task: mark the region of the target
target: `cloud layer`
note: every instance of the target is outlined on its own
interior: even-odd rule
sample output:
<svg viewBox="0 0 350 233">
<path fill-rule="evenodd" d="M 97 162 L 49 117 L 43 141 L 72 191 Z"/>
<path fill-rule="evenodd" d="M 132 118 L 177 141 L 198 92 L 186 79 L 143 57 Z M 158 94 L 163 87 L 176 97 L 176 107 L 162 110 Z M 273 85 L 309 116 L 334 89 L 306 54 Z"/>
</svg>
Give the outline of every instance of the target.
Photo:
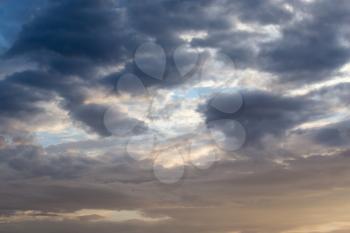
<svg viewBox="0 0 350 233">
<path fill-rule="evenodd" d="M 22 4 L 6 0 L 1 4 L 0 22 L 0 232 L 28 233 L 33 232 L 127 232 L 290 233 L 340 233 L 349 231 L 349 143 L 350 136 L 348 103 L 350 30 L 349 26 L 350 4 L 345 0 L 288 1 L 280 0 L 254 1 L 203 0 L 200 4 L 192 0 L 126 1 L 102 0 L 40 0 Z M 187 152 L 189 139 L 200 139 L 215 120 L 234 120 L 243 125 L 247 139 L 239 150 L 225 151 L 206 141 L 192 152 L 199 162 L 215 151 L 217 161 L 210 169 L 201 170 L 184 157 L 184 177 L 175 185 L 166 185 L 159 182 L 151 169 L 154 153 L 147 154 L 148 143 L 145 139 L 149 133 L 157 133 L 160 149 L 176 146 Z M 146 156 L 138 161 L 130 157 L 127 146 L 129 137 L 118 137 L 106 126 L 105 115 L 113 106 L 113 125 L 125 127 L 137 123 L 138 127 L 131 133 L 140 137 L 140 143 L 134 149 Z M 142 53 L 148 60 L 140 65 L 137 60 L 137 49 L 146 43 L 157 43 L 164 51 L 164 60 L 155 60 L 153 51 Z M 132 92 L 122 96 L 118 84 L 124 74 L 135 74 L 140 85 L 122 87 Z M 183 76 L 173 55 L 179 46 L 185 48 L 181 56 L 185 64 L 193 62 L 193 69 Z M 243 105 L 231 112 L 220 111 L 212 105 L 214 98 L 218 106 L 235 105 L 238 91 L 243 97 Z M 145 107 L 139 87 L 151 98 L 150 112 L 145 118 L 133 113 Z M 232 145 L 236 131 L 231 131 L 226 127 L 217 127 L 225 145 Z M 176 168 L 179 156 L 169 152 L 163 167 Z M 164 63 L 164 71 L 160 80 L 150 76 Z M 232 62 L 223 64 L 218 58 L 223 55 Z"/>
</svg>

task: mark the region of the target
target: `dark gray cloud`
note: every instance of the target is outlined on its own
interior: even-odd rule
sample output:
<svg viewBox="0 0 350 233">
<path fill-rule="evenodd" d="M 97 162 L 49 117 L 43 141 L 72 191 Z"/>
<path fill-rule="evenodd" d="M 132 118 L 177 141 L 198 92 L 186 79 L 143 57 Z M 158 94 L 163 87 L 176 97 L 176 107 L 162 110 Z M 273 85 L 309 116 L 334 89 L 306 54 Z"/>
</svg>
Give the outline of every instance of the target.
<svg viewBox="0 0 350 233">
<path fill-rule="evenodd" d="M 311 138 L 313 142 L 324 146 L 327 148 L 336 148 L 341 149 L 348 148 L 348 146 L 350 139 L 350 122 L 347 120 L 341 121 L 341 120 L 335 123 L 330 123 L 324 126 L 318 127 L 314 127 L 310 129 L 304 130 L 298 130 L 294 133 L 301 135 L 306 135 L 306 137 Z"/>
<path fill-rule="evenodd" d="M 189 32 L 195 30 L 222 29 L 229 29 L 230 23 L 226 17 L 218 15 L 218 13 L 208 14 L 211 8 L 217 6 L 218 2 L 205 0 L 199 5 L 194 1 L 183 0 L 179 1 L 165 1 L 155 2 L 155 4 L 140 4 L 134 5 L 132 0 L 128 9 L 128 16 L 130 21 L 130 25 L 149 36 L 153 37 L 162 45 L 167 49 L 174 49 L 176 45 L 183 42 L 179 35 L 180 33 Z M 170 15 L 169 12 L 173 12 Z M 159 20 L 160 17 L 163 20 Z"/>
<path fill-rule="evenodd" d="M 330 146 L 337 146 L 344 145 L 344 141 L 341 134 L 340 130 L 336 128 L 327 127 L 327 128 L 320 129 L 316 134 L 314 138 L 317 142 Z"/>
<path fill-rule="evenodd" d="M 223 1 L 217 1 L 217 3 L 225 6 L 221 13 L 216 16 L 223 19 L 223 21 L 226 20 L 226 24 L 230 25 L 228 28 L 212 27 L 205 28 L 208 30 L 208 36 L 205 38 L 197 38 L 192 41 L 192 46 L 207 47 L 217 49 L 226 54 L 234 61 L 236 65 L 247 68 L 248 67 L 258 67 L 259 65 L 257 55 L 259 51 L 255 50 L 261 46 L 259 41 L 266 39 L 269 35 L 260 30 L 245 31 L 238 27 L 233 19 L 236 19 L 251 26 L 251 24 L 260 26 L 279 25 L 283 25 L 293 18 L 293 14 L 287 11 L 283 6 L 283 1 L 277 3 L 273 1 L 258 1 L 254 0 L 242 1 Z"/>
<path fill-rule="evenodd" d="M 217 1 L 205 1 L 199 6 L 191 1 L 164 1 L 146 4 L 136 4 L 126 2 L 118 4 L 112 1 L 89 0 L 85 1 L 51 1 L 46 11 L 41 11 L 24 26 L 18 37 L 7 53 L 7 57 L 25 56 L 38 63 L 47 75 L 40 74 L 36 77 L 31 73 L 16 74 L 15 77 L 7 78 L 8 82 L 12 79 L 24 89 L 32 88 L 37 89 L 53 92 L 64 98 L 64 106 L 70 112 L 79 111 L 74 109 L 81 105 L 86 96 L 82 87 L 93 88 L 100 85 L 111 85 L 123 73 L 132 71 L 141 78 L 146 85 L 155 85 L 157 81 L 147 76 L 132 63 L 128 63 L 138 45 L 153 38 L 166 49 L 169 65 L 166 71 L 166 79 L 170 84 L 180 76 L 171 62 L 171 54 L 176 47 L 184 42 L 180 37 L 180 33 L 188 33 L 198 30 L 205 30 L 209 34 L 207 38 L 194 40 L 192 45 L 217 48 L 228 53 L 239 65 L 258 66 L 281 75 L 299 79 L 312 80 L 326 77 L 320 74 L 330 72 L 346 62 L 348 57 L 347 49 L 340 43 L 342 31 L 346 26 L 348 3 L 341 1 L 337 4 L 320 1 L 304 6 L 300 3 L 294 4 L 295 9 L 311 16 L 289 25 L 285 24 L 293 18 L 292 14 L 279 4 L 269 1 L 262 3 L 254 1 L 237 2 Z M 236 30 L 232 31 L 232 19 L 226 16 L 239 11 L 238 18 L 244 22 L 264 25 L 280 24 L 282 29 L 282 38 L 261 45 L 260 57 L 256 62 L 255 39 L 265 37 L 260 33 L 249 33 Z M 126 63 L 127 67 L 122 72 L 109 76 L 101 81 L 96 80 L 96 71 L 107 66 Z M 100 134 L 105 135 L 103 128 L 92 124 L 92 120 L 80 119 L 81 114 L 73 113 L 71 115 L 86 124 Z M 96 116 L 96 122 L 100 121 L 94 110 L 85 105 L 85 114 L 88 109 L 92 110 L 90 117 Z M 77 75 L 78 81 L 74 82 L 70 75 Z M 223 4 L 227 7 L 218 7 L 218 3 Z M 207 14 L 212 10 L 214 14 Z M 9 102 L 8 105 L 17 106 Z M 25 105 L 25 100 L 21 101 Z"/>
<path fill-rule="evenodd" d="M 39 91 L 33 90 L 25 86 L 19 85 L 8 80 L 4 80 L 6 81 L 1 81 L 0 90 L 1 88 L 1 112 L 3 116 L 12 117 L 21 117 L 25 118 L 25 117 L 38 111 L 40 108 L 33 103 L 40 101 L 48 100 L 52 97 L 49 92 L 44 93 Z"/>
<path fill-rule="evenodd" d="M 2 115 L 12 110 L 12 118 L 17 119 L 16 114 L 20 113 L 25 116 L 34 118 L 36 114 L 42 113 L 42 109 L 35 104 L 40 101 L 48 101 L 56 95 L 63 98 L 61 105 L 70 112 L 73 119 L 81 122 L 94 131 L 102 135 L 108 135 L 101 122 L 105 106 L 96 106 L 84 105 L 83 101 L 87 98 L 86 89 L 93 89 L 100 84 L 93 80 L 96 76 L 96 69 L 111 64 L 116 65 L 123 60 L 135 50 L 136 39 L 130 34 L 130 30 L 125 23 L 121 11 L 113 1 L 87 0 L 89 1 L 52 1 L 47 10 L 39 12 L 31 21 L 24 26 L 17 39 L 5 55 L 9 58 L 24 56 L 38 63 L 43 68 L 39 71 L 25 71 L 21 73 L 16 73 L 7 77 L 5 81 L 1 81 L 0 86 L 6 91 L 2 92 Z M 67 75 L 78 75 L 73 78 Z"/>
<path fill-rule="evenodd" d="M 350 5 L 347 1 L 341 0 L 332 2 L 320 0 L 309 3 L 298 1 L 252 1 L 222 1 L 226 7 L 224 11 L 227 15 L 235 15 L 242 23 L 248 23 L 248 27 L 254 25 L 277 27 L 280 33 L 277 38 L 269 39 L 270 35 L 262 30 L 256 29 L 248 32 L 241 29 L 233 23 L 229 30 L 217 27 L 207 28 L 209 37 L 192 40 L 193 46 L 208 47 L 218 49 L 227 54 L 240 66 L 265 70 L 278 75 L 282 83 L 291 81 L 309 83 L 327 78 L 350 59 L 350 54 L 348 45 L 349 41 L 349 25 L 348 27 Z M 285 8 L 285 3 L 292 7 L 292 12 Z M 267 38 L 269 42 L 264 42 Z"/>
<path fill-rule="evenodd" d="M 71 1 L 53 1 L 48 9 L 36 17 L 30 22 L 24 26 L 19 36 L 7 53 L 7 56 L 31 55 L 40 62 L 52 69 L 65 73 L 78 73 L 82 70 L 88 69 L 92 66 L 95 67 L 98 65 L 120 61 L 125 58 L 125 54 L 133 50 L 132 44 L 137 42 L 134 38 L 127 26 L 120 8 L 112 1 L 101 1 L 97 0 L 79 1 Z"/>
<path fill-rule="evenodd" d="M 67 155 L 51 154 L 51 157 L 47 156 L 46 152 L 40 147 L 32 145 L 17 145 L 13 142 L 12 146 L 7 146 L 0 151 L 0 159 L 2 164 L 6 164 L 7 166 L 12 172 L 8 173 L 7 179 L 14 180 L 21 178 L 24 179 L 30 179 L 33 177 L 50 177 L 54 179 L 72 178 L 78 176 L 83 170 L 92 165 L 92 161 L 83 157 L 76 157 L 74 158 Z"/>
<path fill-rule="evenodd" d="M 190 43 L 195 47 L 199 47 L 214 48 L 219 49 L 223 53 L 228 55 L 234 62 L 238 67 L 256 67 L 256 53 L 254 50 L 254 45 L 253 41 L 263 37 L 259 32 L 250 32 L 234 31 L 232 32 L 223 30 L 210 33 L 208 38 L 200 39 L 195 39 Z"/>
<path fill-rule="evenodd" d="M 264 25 L 273 24 L 281 24 L 287 21 L 292 19 L 293 17 L 292 13 L 287 10 L 283 7 L 283 1 L 278 3 L 270 0 L 266 1 L 252 0 L 246 1 L 225 1 L 234 13 L 238 13 L 238 17 L 243 21 L 257 23 Z"/>
<path fill-rule="evenodd" d="M 45 108 L 40 105 L 40 102 L 48 102 L 53 100 L 58 97 L 62 97 L 61 106 L 70 111 L 76 111 L 72 114 L 73 118 L 84 123 L 93 130 L 102 135 L 106 135 L 106 131 L 98 119 L 103 117 L 104 110 L 103 106 L 93 108 L 88 105 L 84 105 L 83 101 L 87 96 L 84 84 L 81 84 L 73 79 L 68 79 L 67 77 L 40 71 L 23 71 L 25 72 L 16 73 L 7 77 L 4 81 L 0 81 L 1 97 L 1 111 L 0 118 L 4 123 L 1 131 L 15 130 L 11 126 L 11 124 L 16 124 L 16 121 L 26 121 L 24 120 L 32 121 L 37 117 L 45 113 Z M 94 120 L 91 118 L 97 118 Z"/>
<path fill-rule="evenodd" d="M 291 4 L 304 15 L 303 18 L 282 28 L 282 37 L 278 39 L 262 45 L 260 56 L 263 68 L 279 75 L 284 79 L 291 81 L 312 82 L 326 78 L 334 71 L 349 60 L 350 56 L 349 48 L 346 44 L 348 40 L 347 34 L 349 30 L 348 22 L 349 20 L 350 5 L 348 1 L 339 0 L 335 1 L 315 1 L 308 5 Z"/>
<path fill-rule="evenodd" d="M 318 115 L 322 113 L 315 102 L 310 99 L 306 99 L 302 97 L 284 97 L 271 93 L 259 91 L 248 91 L 242 93 L 244 101 L 243 107 L 236 114 L 227 114 L 217 110 L 208 104 L 208 107 L 202 106 L 198 110 L 203 112 L 207 122 L 220 119 L 235 119 L 242 123 L 247 132 L 247 143 L 253 143 L 260 140 L 266 135 L 281 136 L 286 135 L 288 130 L 298 125 L 299 124 L 312 119 L 317 119 Z M 235 98 L 235 96 L 226 95 L 224 98 L 220 98 L 220 101 L 226 102 L 224 101 L 230 102 L 235 101 L 229 98 Z"/>
<path fill-rule="evenodd" d="M 93 132 L 97 132 L 98 134 L 107 136 L 110 135 L 110 134 L 105 127 L 103 121 L 103 117 L 104 113 L 107 109 L 106 107 L 99 105 L 91 104 L 87 104 L 89 105 L 84 105 L 78 106 L 72 110 L 71 114 L 73 117 L 73 119 L 76 119 L 86 125 L 90 127 L 90 128 Z"/>
<path fill-rule="evenodd" d="M 89 95 L 86 91 L 107 85 L 111 88 L 123 72 L 133 72 L 141 78 L 146 85 L 157 84 L 156 80 L 150 78 L 132 64 L 127 64 L 127 68 L 120 73 L 109 76 L 101 81 L 97 80 L 97 69 L 102 69 L 107 66 L 122 64 L 131 58 L 138 45 L 152 37 L 161 35 L 152 35 L 151 30 L 156 28 L 152 23 L 160 22 L 155 17 L 148 27 L 138 27 L 138 23 L 143 23 L 142 14 L 133 15 L 134 7 L 128 9 L 122 8 L 112 1 L 87 0 L 89 1 L 52 1 L 46 10 L 38 13 L 35 17 L 24 26 L 17 39 L 6 54 L 6 58 L 26 57 L 39 64 L 41 70 L 13 74 L 6 78 L 6 82 L 29 91 L 22 94 L 27 96 L 22 97 L 19 89 L 16 96 L 18 104 L 12 102 L 11 98 L 7 98 L 5 102 L 8 106 L 3 106 L 4 113 L 10 105 L 16 113 L 27 108 L 34 108 L 35 102 L 49 100 L 55 95 L 63 98 L 61 105 L 70 112 L 70 117 L 85 124 L 89 128 L 102 135 L 108 135 L 101 121 L 105 108 L 104 106 L 90 105 L 84 105 L 84 101 Z M 163 9 L 152 6 L 154 10 L 164 13 L 166 9 L 172 7 L 175 2 L 164 3 L 167 8 Z M 166 76 L 173 77 L 175 72 L 173 64 L 167 68 Z M 178 36 L 175 34 L 164 36 L 169 40 Z M 142 11 L 154 15 L 147 11 L 147 4 Z M 40 113 L 41 109 L 37 107 L 35 113 Z M 38 97 L 33 94 L 43 95 L 43 99 Z M 170 25 L 169 32 L 175 28 Z M 183 8 L 180 3 L 178 12 Z M 175 23 L 172 19 L 168 24 Z M 35 117 L 34 111 L 30 117 Z M 161 44 L 167 48 L 166 43 Z M 178 44 L 182 41 L 178 39 Z M 74 79 L 71 75 L 75 75 Z"/>
</svg>

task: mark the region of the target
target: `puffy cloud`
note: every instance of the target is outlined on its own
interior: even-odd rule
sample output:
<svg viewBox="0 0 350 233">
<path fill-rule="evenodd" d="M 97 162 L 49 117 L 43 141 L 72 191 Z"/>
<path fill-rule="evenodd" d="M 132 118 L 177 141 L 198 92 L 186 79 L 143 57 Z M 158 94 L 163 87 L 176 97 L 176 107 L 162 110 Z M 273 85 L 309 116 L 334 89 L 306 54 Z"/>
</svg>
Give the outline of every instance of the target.
<svg viewBox="0 0 350 233">
<path fill-rule="evenodd" d="M 278 74 L 284 79 L 306 83 L 314 82 L 326 78 L 349 60 L 350 55 L 349 51 L 347 34 L 349 30 L 348 25 L 350 4 L 346 1 L 339 0 L 334 2 L 322 1 L 315 1 L 307 5 L 296 6 L 296 10 L 300 12 L 295 22 L 283 27 L 281 38 L 270 42 L 263 45 L 260 56 L 263 60 L 262 64 L 265 69 Z"/>
<path fill-rule="evenodd" d="M 208 107 L 203 106 L 198 109 L 203 112 L 207 122 L 220 119 L 235 119 L 242 123 L 248 134 L 247 143 L 253 143 L 257 141 L 261 141 L 264 136 L 271 135 L 278 137 L 287 135 L 288 131 L 294 127 L 302 123 L 313 119 L 322 113 L 314 100 L 301 97 L 289 97 L 281 96 L 271 93 L 253 90 L 242 93 L 244 102 L 243 107 L 237 113 L 229 114 L 221 112 L 214 108 L 209 103 Z M 223 104 L 227 103 L 231 103 L 234 101 L 235 95 L 226 95 L 219 99 Z"/>
</svg>

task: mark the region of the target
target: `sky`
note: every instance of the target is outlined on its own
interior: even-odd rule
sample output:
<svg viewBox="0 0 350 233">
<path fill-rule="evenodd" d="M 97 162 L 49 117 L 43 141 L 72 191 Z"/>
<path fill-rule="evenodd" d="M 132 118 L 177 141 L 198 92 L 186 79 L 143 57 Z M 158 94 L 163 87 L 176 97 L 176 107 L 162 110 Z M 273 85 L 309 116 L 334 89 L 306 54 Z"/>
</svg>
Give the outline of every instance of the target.
<svg viewBox="0 0 350 233">
<path fill-rule="evenodd" d="M 64 232 L 87 233 L 145 233 L 345 233 L 350 231 L 350 112 L 349 107 L 350 91 L 350 2 L 346 0 L 200 0 L 0 0 L 0 233 L 60 233 Z"/>
</svg>

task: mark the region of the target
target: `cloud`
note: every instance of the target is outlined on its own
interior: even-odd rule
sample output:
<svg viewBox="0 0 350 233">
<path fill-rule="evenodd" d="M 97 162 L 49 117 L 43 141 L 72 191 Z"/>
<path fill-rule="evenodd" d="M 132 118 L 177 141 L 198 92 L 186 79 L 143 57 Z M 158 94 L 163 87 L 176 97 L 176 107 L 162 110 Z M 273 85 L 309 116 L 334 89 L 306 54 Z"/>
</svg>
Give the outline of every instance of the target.
<svg viewBox="0 0 350 233">
<path fill-rule="evenodd" d="M 128 51 L 125 43 L 132 44 L 132 40 L 124 40 L 131 36 L 123 23 L 122 13 L 112 1 L 108 1 L 89 0 L 87 1 L 60 1 L 52 2 L 48 10 L 39 15 L 24 27 L 16 41 L 7 53 L 7 56 L 23 55 L 30 54 L 40 56 L 35 59 L 40 59 L 41 53 L 49 58 L 52 54 L 52 59 L 48 59 L 38 60 L 58 71 L 68 72 L 60 69 L 60 64 L 62 69 L 66 68 L 63 64 L 71 65 L 86 61 L 86 65 L 92 65 L 110 62 L 115 62 L 123 58 L 123 54 Z M 86 66 L 85 69 L 90 68 Z"/>
<path fill-rule="evenodd" d="M 6 68 L 0 79 L 0 215 L 13 220 L 25 211 L 58 216 L 78 212 L 86 209 L 113 211 L 119 210 L 138 211 L 146 218 L 166 216 L 166 220 L 157 222 L 129 221 L 117 223 L 103 221 L 98 214 L 85 215 L 78 219 L 21 221 L 1 223 L 0 232 L 130 232 L 282 233 L 295 229 L 315 229 L 323 222 L 348 221 L 349 171 L 348 133 L 345 129 L 347 124 L 348 83 L 329 86 L 297 96 L 288 95 L 291 82 L 302 85 L 334 78 L 333 74 L 348 61 L 349 5 L 346 1 L 276 1 L 230 1 L 224 0 L 206 1 L 166 1 L 56 0 L 47 2 L 41 11 L 31 11 L 32 17 L 25 22 L 15 41 L 17 33 L 0 30 L 0 34 L 12 44 L 2 59 L 9 59 L 1 65 Z M 216 119 L 234 119 L 242 123 L 248 134 L 246 146 L 241 150 L 230 153 L 219 150 L 219 160 L 210 170 L 200 171 L 189 164 L 185 164 L 185 178 L 174 186 L 160 185 L 149 167 L 150 161 L 135 161 L 128 157 L 125 145 L 129 138 L 105 137 L 110 135 L 103 122 L 104 113 L 111 105 L 111 91 L 116 91 L 115 84 L 122 75 L 131 72 L 138 76 L 145 86 L 159 95 L 159 101 L 165 110 L 154 118 L 159 120 L 159 128 L 170 131 L 176 135 L 184 132 L 179 128 L 190 128 L 196 115 L 186 109 L 198 106 L 198 111 L 207 124 Z M 186 98 L 171 100 L 179 91 L 197 84 L 180 77 L 172 56 L 175 48 L 185 43 L 192 48 L 228 54 L 242 73 L 248 68 L 255 74 L 245 80 L 257 89 L 241 88 L 245 102 L 239 112 L 227 114 L 203 105 L 196 99 L 192 105 Z M 51 104 L 60 108 L 69 121 L 82 128 L 91 136 L 100 135 L 83 141 L 78 137 L 74 141 L 45 148 L 37 144 L 35 135 L 41 126 L 50 122 L 55 112 L 44 104 Z M 133 63 L 134 52 L 140 44 L 152 41 L 159 43 L 165 50 L 167 65 L 163 82 L 153 79 Z M 143 130 L 148 127 L 142 120 L 127 116 L 128 108 L 116 113 L 115 123 L 122 126 L 138 122 Z M 260 71 L 270 71 L 271 83 L 262 91 L 259 85 Z M 225 106 L 233 100 L 230 94 L 217 99 Z M 132 95 L 127 101 L 136 105 L 139 95 Z M 222 79 L 217 73 L 218 80 L 209 80 L 217 87 Z M 177 122 L 169 124 L 172 113 Z M 157 63 L 149 62 L 152 69 Z"/>
<path fill-rule="evenodd" d="M 101 1 L 90 0 L 86 1 L 52 1 L 46 10 L 39 13 L 27 24 L 23 28 L 18 37 L 6 54 L 7 58 L 25 57 L 39 64 L 42 70 L 29 70 L 7 76 L 0 84 L 1 88 L 7 91 L 2 91 L 2 114 L 6 114 L 7 109 L 11 113 L 12 121 L 18 120 L 17 114 L 22 113 L 23 119 L 32 118 L 44 112 L 36 104 L 41 101 L 50 101 L 57 96 L 61 98 L 61 105 L 70 112 L 73 119 L 86 125 L 90 129 L 103 136 L 108 135 L 101 122 L 105 106 L 96 106 L 99 104 L 84 104 L 89 92 L 98 87 L 99 83 L 95 81 L 97 69 L 109 65 L 115 65 L 127 58 L 126 53 L 131 53 L 133 44 L 129 30 L 124 24 L 121 9 L 115 8 L 117 6 L 111 1 Z"/>
<path fill-rule="evenodd" d="M 111 180 L 103 184 L 92 179 L 106 176 L 100 172 L 107 171 L 118 177 L 118 170 L 122 169 L 122 175 L 133 167 L 131 165 L 123 168 L 118 166 L 113 170 L 99 170 L 97 164 L 85 168 L 90 171 L 86 175 L 74 178 L 60 176 L 54 180 L 45 178 L 45 174 L 35 173 L 36 179 L 17 179 L 1 183 L 1 199 L 0 203 L 3 209 L 38 211 L 61 215 L 72 213 L 83 209 L 114 210 L 125 210 L 142 209 L 144 214 L 145 218 L 156 218 L 160 216 L 166 216 L 171 218 L 165 221 L 151 222 L 133 221 L 118 223 L 100 221 L 96 222 L 85 219 L 66 221 L 51 221 L 39 220 L 2 223 L 2 230 L 18 229 L 16 232 L 25 232 L 17 226 L 25 226 L 26 232 L 37 231 L 43 231 L 46 226 L 58 231 L 64 229 L 68 230 L 74 226 L 78 232 L 85 230 L 87 226 L 91 228 L 104 226 L 106 232 L 120 228 L 127 232 L 136 232 L 147 229 L 153 232 L 163 231 L 170 228 L 182 229 L 183 232 L 231 232 L 236 230 L 247 231 L 254 229 L 258 232 L 270 232 L 273 225 L 276 232 L 298 228 L 302 218 L 305 225 L 313 225 L 318 223 L 309 215 L 316 214 L 328 221 L 347 219 L 339 209 L 350 208 L 346 203 L 348 191 L 347 187 L 349 183 L 347 163 L 350 154 L 346 152 L 327 157 L 318 155 L 307 158 L 300 158 L 289 162 L 287 167 L 270 162 L 258 163 L 250 161 L 230 161 L 220 162 L 215 169 L 205 174 L 198 174 L 195 170 L 191 170 L 186 180 L 178 187 L 165 187 L 154 182 L 132 183 L 126 180 L 122 182 Z M 308 207 L 306 216 L 296 218 L 301 212 L 300 206 Z M 6 211 L 7 218 L 16 217 L 15 212 Z M 54 159 L 50 166 L 54 167 L 60 164 Z M 281 219 L 289 218 L 289 224 L 285 225 Z M 253 223 L 251 218 L 263 220 Z M 59 168 L 63 171 L 68 168 L 64 165 Z M 329 192 L 330 189 L 339 190 L 336 192 Z M 331 207 L 324 203 L 332 203 Z M 287 205 L 289 211 L 284 211 Z M 203 223 L 203 219 L 209 220 Z"/>
<path fill-rule="evenodd" d="M 282 36 L 278 39 L 265 44 L 261 48 L 262 67 L 267 70 L 280 75 L 283 80 L 294 81 L 299 81 L 305 83 L 310 83 L 326 78 L 349 60 L 350 56 L 349 49 L 346 41 L 348 41 L 346 33 L 349 29 L 348 27 L 349 15 L 348 13 L 350 5 L 347 1 L 338 0 L 333 2 L 323 1 L 316 1 L 307 5 L 298 5 L 294 6 L 301 16 L 292 23 L 282 28 Z"/>
<path fill-rule="evenodd" d="M 242 123 L 247 132 L 247 144 L 258 142 L 262 140 L 264 136 L 271 135 L 277 137 L 286 136 L 288 131 L 297 125 L 316 117 L 320 112 L 313 100 L 300 97 L 287 97 L 281 96 L 271 93 L 254 90 L 242 92 L 244 103 L 242 109 L 234 114 L 227 114 L 219 111 L 208 105 L 209 107 L 201 106 L 198 111 L 202 111 L 207 122 L 209 123 L 214 120 L 223 119 L 234 119 Z M 232 102 L 235 96 L 226 95 L 219 99 L 222 102 Z"/>
</svg>

